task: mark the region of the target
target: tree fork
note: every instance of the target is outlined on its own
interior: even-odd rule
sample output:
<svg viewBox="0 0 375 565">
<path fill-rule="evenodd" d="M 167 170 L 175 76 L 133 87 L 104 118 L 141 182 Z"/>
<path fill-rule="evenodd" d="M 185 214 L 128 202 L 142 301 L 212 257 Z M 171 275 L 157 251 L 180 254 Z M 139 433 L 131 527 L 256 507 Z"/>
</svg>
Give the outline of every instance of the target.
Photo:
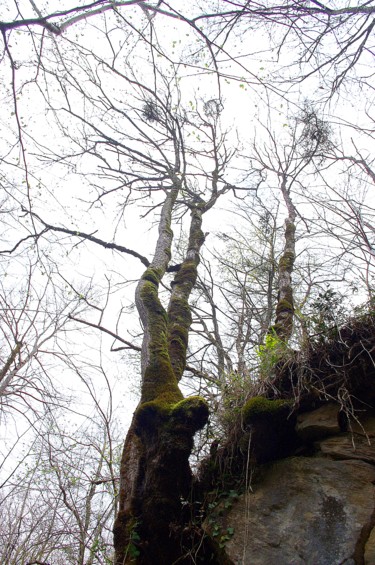
<svg viewBox="0 0 375 565">
<path fill-rule="evenodd" d="M 188 300 L 196 280 L 200 248 L 205 240 L 201 228 L 203 208 L 195 208 L 192 212 L 188 249 L 184 260 L 174 278 L 168 313 L 159 300 L 158 286 L 168 267 L 173 234 L 170 228 L 171 216 L 178 190 L 172 189 L 167 197 L 162 211 L 154 260 L 142 276 L 136 292 L 136 302 L 144 328 L 144 335 L 142 351 L 142 390 L 140 403 L 136 411 L 124 445 L 120 474 L 119 510 L 114 527 L 115 565 L 126 564 L 149 565 L 157 563 L 172 563 L 182 557 L 181 540 L 181 497 L 187 497 L 190 490 L 192 477 L 189 462 L 195 433 L 204 426 L 208 418 L 208 406 L 201 397 L 184 398 L 178 386 L 185 367 L 191 316 Z"/>
</svg>

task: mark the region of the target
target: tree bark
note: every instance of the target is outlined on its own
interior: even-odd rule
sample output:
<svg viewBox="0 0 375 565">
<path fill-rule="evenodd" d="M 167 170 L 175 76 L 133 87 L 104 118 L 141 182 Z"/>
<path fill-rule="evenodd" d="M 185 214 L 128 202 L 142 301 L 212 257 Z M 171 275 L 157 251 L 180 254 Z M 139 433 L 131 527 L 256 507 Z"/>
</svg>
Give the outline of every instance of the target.
<svg viewBox="0 0 375 565">
<path fill-rule="evenodd" d="M 161 563 L 172 563 L 182 556 L 180 527 L 181 517 L 181 498 L 188 496 L 191 484 L 191 475 L 189 460 L 195 432 L 204 426 L 208 417 L 207 403 L 200 396 L 184 399 L 178 385 L 185 367 L 191 316 L 188 300 L 196 280 L 200 249 L 204 240 L 201 228 L 203 209 L 198 206 L 192 209 L 189 243 L 185 257 L 172 283 L 171 296 L 167 312 L 159 300 L 158 287 L 170 261 L 173 236 L 171 225 L 172 212 L 180 187 L 179 180 L 175 178 L 173 187 L 167 195 L 161 214 L 158 239 L 153 260 L 142 276 L 136 291 L 136 303 L 144 329 L 142 352 L 142 377 L 141 398 L 125 441 L 120 473 L 119 509 L 114 528 L 115 565 L 131 563 L 146 565 Z"/>
<path fill-rule="evenodd" d="M 285 229 L 284 234 L 285 240 L 284 249 L 280 259 L 278 267 L 279 285 L 279 291 L 275 323 L 270 330 L 283 342 L 287 344 L 293 332 L 294 304 L 292 277 L 295 259 L 295 232 L 296 228 L 295 224 L 296 214 L 295 208 L 292 202 L 287 185 L 286 175 L 283 175 L 281 189 L 288 212 L 288 216 L 285 220 Z"/>
</svg>

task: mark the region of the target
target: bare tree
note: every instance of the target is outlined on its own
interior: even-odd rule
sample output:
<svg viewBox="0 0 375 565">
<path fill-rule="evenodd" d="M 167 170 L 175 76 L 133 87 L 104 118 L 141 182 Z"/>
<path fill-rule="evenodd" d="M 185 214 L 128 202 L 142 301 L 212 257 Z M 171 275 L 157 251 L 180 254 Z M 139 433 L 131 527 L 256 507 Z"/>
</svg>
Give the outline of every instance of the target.
<svg viewBox="0 0 375 565">
<path fill-rule="evenodd" d="M 184 399 L 178 384 L 184 372 L 191 319 L 189 298 L 196 281 L 201 249 L 205 239 L 201 227 L 204 214 L 213 208 L 219 197 L 236 187 L 224 179 L 232 153 L 225 148 L 225 135 L 220 130 L 221 101 L 212 100 L 189 111 L 181 109 L 179 90 L 174 92 L 161 74 L 161 80 L 168 89 L 164 95 L 117 71 L 117 75 L 136 92 L 139 102 L 126 112 L 106 92 L 100 82 L 92 81 L 92 88 L 101 90 L 101 98 L 87 97 L 96 108 L 123 120 L 126 127 L 119 131 L 117 121 L 108 119 L 107 124 L 112 130 L 111 135 L 94 119 L 90 120 L 74 111 L 66 89 L 66 110 L 85 127 L 84 147 L 86 152 L 100 159 L 107 171 L 128 193 L 121 207 L 121 214 L 126 214 L 130 202 L 157 197 L 156 203 L 147 205 L 151 211 L 156 211 L 157 231 L 154 256 L 149 260 L 123 246 L 110 244 L 80 229 L 70 229 L 50 224 L 31 211 L 35 225 L 40 224 L 44 233 L 64 233 L 70 237 L 136 257 L 147 266 L 136 287 L 135 301 L 142 325 L 141 384 L 141 399 L 125 442 L 120 477 L 119 509 L 114 528 L 116 563 L 129 562 L 137 551 L 147 563 L 165 559 L 171 562 L 182 555 L 178 522 L 181 510 L 181 496 L 186 496 L 190 487 L 191 476 L 188 459 L 192 448 L 194 433 L 207 422 L 208 408 L 203 398 L 195 397 Z M 182 259 L 177 265 L 171 263 L 173 235 L 172 224 L 182 219 L 187 222 L 189 237 Z M 174 274 L 169 295 L 164 298 L 161 293 L 168 270 Z M 98 197 L 102 200 L 114 191 L 106 189 L 99 192 Z M 171 537 L 171 522 L 176 524 L 176 535 Z M 174 105 L 173 98 L 177 95 L 178 104 Z M 134 545 L 135 536 L 142 541 Z M 207 167 L 212 171 L 208 176 Z"/>
<path fill-rule="evenodd" d="M 16 270 L 9 265 L 2 263 L 2 281 L 0 289 L 1 348 L 0 395 L 1 418 L 16 412 L 32 419 L 44 414 L 46 406 L 66 403 L 70 399 L 54 380 L 52 368 L 57 358 L 65 356 L 62 340 L 68 343 L 69 329 L 73 330 L 67 314 L 83 312 L 82 301 L 76 296 L 69 296 L 64 290 L 53 284 L 54 276 L 52 269 L 41 274 L 38 266 L 17 266 Z M 15 285 L 14 281 L 22 278 L 21 285 Z"/>
<path fill-rule="evenodd" d="M 267 202 L 268 207 L 256 196 L 248 195 L 238 206 L 234 213 L 233 217 L 241 223 L 241 228 L 233 227 L 217 234 L 218 246 L 212 253 L 211 260 L 203 260 L 203 268 L 195 291 L 193 311 L 194 315 L 193 336 L 199 336 L 196 346 L 197 352 L 191 347 L 189 355 L 189 369 L 201 370 L 202 376 L 206 370 L 206 379 L 222 389 L 227 387 L 231 374 L 241 375 L 246 380 L 252 374 L 257 363 L 255 353 L 256 348 L 261 344 L 271 324 L 274 314 L 277 291 L 277 258 L 279 254 L 278 233 L 281 229 L 277 226 L 278 206 L 277 201 Z"/>
<path fill-rule="evenodd" d="M 287 343 L 290 339 L 293 331 L 294 303 L 292 276 L 296 255 L 296 241 L 295 234 L 296 230 L 297 210 L 292 198 L 292 190 L 296 184 L 300 183 L 300 177 L 313 162 L 318 160 L 320 164 L 324 161 L 326 154 L 331 151 L 330 130 L 327 124 L 317 116 L 313 109 L 306 106 L 300 116 L 296 118 L 291 130 L 290 139 L 286 140 L 284 144 L 279 142 L 275 134 L 269 126 L 265 126 L 270 145 L 261 150 L 255 142 L 253 148 L 252 168 L 257 169 L 266 182 L 270 173 L 274 174 L 278 180 L 278 184 L 286 209 L 283 252 L 278 262 L 278 288 L 279 288 L 275 322 L 271 329 L 282 342 Z"/>
<path fill-rule="evenodd" d="M 69 563 L 92 564 L 107 563 L 112 557 L 112 526 L 115 509 L 121 444 L 114 433 L 112 415 L 98 406 L 98 410 L 89 421 L 83 422 L 79 429 L 72 430 L 61 422 L 57 415 L 46 417 L 37 434 L 25 461 L 24 469 L 13 475 L 2 489 L 1 511 L 4 518 L 1 529 L 1 562 L 11 565 L 21 562 L 38 563 L 52 562 L 58 564 Z"/>
</svg>

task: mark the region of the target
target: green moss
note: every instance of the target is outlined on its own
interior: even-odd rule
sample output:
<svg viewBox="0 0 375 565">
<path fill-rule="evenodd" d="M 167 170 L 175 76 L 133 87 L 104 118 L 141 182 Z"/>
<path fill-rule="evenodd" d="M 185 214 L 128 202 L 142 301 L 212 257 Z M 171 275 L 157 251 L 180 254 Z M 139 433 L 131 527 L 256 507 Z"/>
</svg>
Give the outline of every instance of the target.
<svg viewBox="0 0 375 565">
<path fill-rule="evenodd" d="M 288 271 L 292 271 L 295 259 L 295 255 L 293 252 L 287 251 L 282 256 L 279 261 L 279 269 L 285 270 Z"/>
<path fill-rule="evenodd" d="M 292 236 L 294 238 L 296 227 L 294 223 L 290 221 L 288 221 L 286 225 L 285 232 L 285 239 L 289 240 Z"/>
<path fill-rule="evenodd" d="M 142 301 L 146 308 L 152 309 L 153 313 L 162 312 L 162 307 L 159 301 L 158 296 L 157 287 L 158 283 L 147 278 L 148 279 L 144 279 L 140 294 Z"/>
<path fill-rule="evenodd" d="M 172 294 L 171 300 L 168 312 L 168 324 L 169 332 L 168 336 L 169 346 L 169 352 L 174 373 L 177 380 L 179 382 L 185 368 L 186 362 L 186 353 L 188 345 L 189 330 L 192 321 L 190 308 L 187 299 L 195 283 L 197 274 L 197 269 L 195 261 L 185 261 L 175 276 L 173 283 L 174 286 L 178 286 L 181 292 Z"/>
<path fill-rule="evenodd" d="M 171 302 L 168 313 L 169 323 L 169 351 L 174 372 L 178 381 L 181 377 L 186 366 L 186 353 L 188 345 L 189 330 L 191 323 L 191 314 L 189 305 L 186 299 L 178 297 L 174 297 Z"/>
<path fill-rule="evenodd" d="M 287 345 L 283 340 L 285 332 L 285 323 L 283 322 L 276 322 L 270 329 L 274 334 L 278 336 L 280 344 Z M 280 358 L 280 354 L 274 361 L 276 363 Z"/>
<path fill-rule="evenodd" d="M 195 239 L 196 243 L 199 247 L 199 248 L 203 245 L 205 240 L 205 236 L 202 230 L 200 228 L 195 234 Z"/>
<path fill-rule="evenodd" d="M 173 238 L 173 231 L 170 226 L 169 224 L 164 226 L 164 232 L 171 238 Z"/>
<path fill-rule="evenodd" d="M 135 429 L 138 436 L 143 431 L 152 430 L 156 428 L 156 426 L 167 420 L 170 408 L 170 404 L 165 400 L 160 399 L 142 403 L 137 409 L 135 413 L 135 419 L 136 425 Z"/>
<path fill-rule="evenodd" d="M 168 263 L 171 260 L 172 256 L 172 254 L 170 248 L 166 248 L 165 247 L 164 252 L 168 258 Z"/>
<path fill-rule="evenodd" d="M 152 363 L 146 368 L 144 382 L 142 388 L 142 403 L 152 402 L 152 401 L 172 403 L 176 402 L 183 398 L 183 396 L 177 385 L 175 377 L 169 361 L 165 363 L 165 370 L 162 369 L 163 365 L 158 358 L 158 362 Z"/>
<path fill-rule="evenodd" d="M 283 312 L 288 312 L 292 313 L 294 312 L 294 308 L 293 303 L 286 299 L 283 299 L 278 302 L 276 310 L 276 315 L 278 315 Z"/>
<path fill-rule="evenodd" d="M 168 318 L 169 322 L 173 330 L 173 325 L 177 326 L 189 324 L 191 323 L 191 313 L 189 305 L 186 299 L 178 297 L 174 297 L 171 302 L 168 314 Z"/>
<path fill-rule="evenodd" d="M 136 418 L 138 433 L 140 429 L 144 430 L 148 428 L 155 429 L 155 426 L 164 423 L 168 426 L 175 426 L 177 423 L 185 426 L 190 430 L 195 432 L 203 427 L 206 423 L 209 415 L 209 411 L 207 403 L 204 399 L 198 396 L 189 397 L 173 403 L 174 396 L 169 397 L 165 395 L 149 402 L 142 403 L 136 410 Z"/>
<path fill-rule="evenodd" d="M 193 396 L 182 400 L 174 405 L 171 409 L 171 415 L 173 420 L 177 420 L 192 427 L 196 431 L 204 427 L 208 419 L 209 411 L 207 402 L 201 396 Z"/>
<path fill-rule="evenodd" d="M 197 266 L 195 261 L 185 261 L 181 266 L 174 279 L 173 283 L 180 285 L 191 285 L 191 289 L 195 283 L 197 274 Z"/>
<path fill-rule="evenodd" d="M 281 417 L 283 419 L 289 410 L 291 404 L 290 401 L 282 400 L 283 399 L 272 400 L 262 397 L 254 397 L 246 402 L 242 409 L 243 420 L 246 425 L 260 419 L 264 420 L 266 419 L 272 421 L 276 420 Z"/>
<path fill-rule="evenodd" d="M 148 267 L 142 276 L 142 280 L 146 280 L 152 283 L 157 286 L 158 286 L 159 283 L 161 279 L 161 275 L 158 269 L 154 267 Z"/>
<path fill-rule="evenodd" d="M 182 398 L 182 394 L 178 388 L 177 381 L 175 377 L 170 358 L 168 348 L 168 316 L 159 299 L 158 294 L 155 270 L 148 268 L 143 278 L 144 282 L 141 289 L 140 296 L 143 304 L 147 311 L 150 340 L 148 345 L 149 351 L 149 358 L 144 377 L 142 387 L 142 395 L 141 399 L 143 403 L 158 399 L 167 398 L 169 402 L 177 402 Z"/>
</svg>

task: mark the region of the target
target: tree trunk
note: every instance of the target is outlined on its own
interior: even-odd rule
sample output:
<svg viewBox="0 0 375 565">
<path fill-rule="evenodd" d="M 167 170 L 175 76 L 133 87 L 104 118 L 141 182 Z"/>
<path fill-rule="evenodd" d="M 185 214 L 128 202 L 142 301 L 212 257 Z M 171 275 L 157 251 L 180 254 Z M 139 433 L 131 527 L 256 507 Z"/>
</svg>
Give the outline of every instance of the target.
<svg viewBox="0 0 375 565">
<path fill-rule="evenodd" d="M 186 354 L 191 317 L 188 299 L 196 280 L 200 249 L 204 240 L 201 228 L 203 208 L 195 207 L 192 211 L 188 249 L 184 260 L 174 278 L 169 306 L 167 312 L 159 300 L 158 288 L 170 260 L 173 235 L 170 227 L 173 207 L 179 190 L 179 182 L 176 178 L 174 186 L 167 195 L 161 214 L 158 239 L 153 261 L 144 273 L 138 285 L 136 293 L 136 303 L 144 329 L 142 353 L 142 377 L 141 400 L 136 410 L 125 443 L 121 464 L 120 479 L 119 508 L 114 527 L 115 565 L 131 563 L 146 565 L 161 563 L 170 564 L 182 557 L 180 528 L 181 518 L 181 498 L 188 496 L 191 484 L 191 474 L 189 462 L 195 432 L 204 426 L 208 417 L 208 409 L 204 400 L 198 396 L 184 399 L 178 384 L 185 368 Z"/>
<path fill-rule="evenodd" d="M 287 187 L 287 180 L 285 174 L 282 179 L 281 189 L 288 212 L 288 216 L 285 221 L 285 228 L 284 235 L 285 239 L 284 250 L 278 264 L 279 288 L 278 301 L 276 309 L 276 318 L 271 330 L 282 342 L 288 343 L 293 331 L 294 305 L 292 275 L 295 259 L 295 226 L 296 212 Z"/>
</svg>

